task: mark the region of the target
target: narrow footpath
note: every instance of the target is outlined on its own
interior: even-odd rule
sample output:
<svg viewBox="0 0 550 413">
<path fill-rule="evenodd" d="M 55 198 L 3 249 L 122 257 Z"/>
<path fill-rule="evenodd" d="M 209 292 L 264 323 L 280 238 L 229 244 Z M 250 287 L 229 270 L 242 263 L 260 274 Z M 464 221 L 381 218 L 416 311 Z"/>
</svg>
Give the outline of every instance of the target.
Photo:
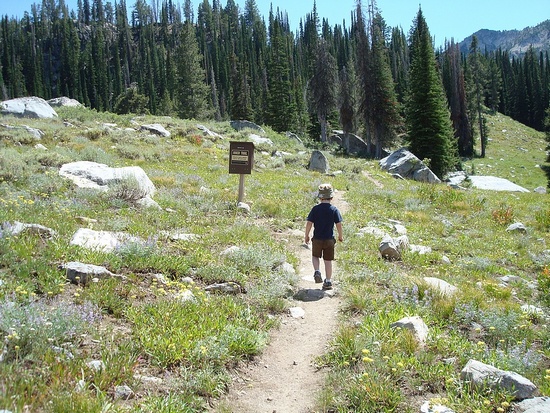
<svg viewBox="0 0 550 413">
<path fill-rule="evenodd" d="M 224 407 L 224 412 L 230 411 L 236 413 L 313 413 L 317 394 L 324 384 L 325 371 L 314 366 L 315 357 L 326 352 L 328 343 L 337 331 L 340 302 L 338 291 L 338 283 L 339 275 L 337 261 L 334 262 L 334 289 L 330 291 L 321 291 L 321 284 L 314 284 L 310 246 L 303 245 L 303 238 L 295 234 L 289 237 L 289 243 L 295 246 L 295 252 L 299 258 L 298 274 L 300 278 L 298 295 L 290 306 L 303 310 L 303 317 L 294 317 L 289 314 L 283 319 L 280 328 L 271 332 L 270 341 L 263 354 L 252 363 L 242 367 L 237 372 L 228 394 L 219 404 Z M 347 204 L 342 198 L 343 192 L 336 192 L 333 201 L 343 214 L 345 223 Z M 345 248 L 345 240 L 343 245 L 337 244 L 336 259 L 338 259 L 338 248 Z M 324 275 L 324 268 L 321 264 L 321 269 Z"/>
</svg>

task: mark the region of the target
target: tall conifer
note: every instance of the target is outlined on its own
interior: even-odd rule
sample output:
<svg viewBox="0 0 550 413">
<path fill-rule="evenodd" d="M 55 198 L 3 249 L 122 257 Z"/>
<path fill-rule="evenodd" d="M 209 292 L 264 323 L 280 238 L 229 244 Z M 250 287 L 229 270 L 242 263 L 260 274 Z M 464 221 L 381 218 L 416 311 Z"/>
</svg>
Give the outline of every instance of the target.
<svg viewBox="0 0 550 413">
<path fill-rule="evenodd" d="M 448 107 L 444 93 L 441 79 L 437 69 L 432 42 L 427 24 L 420 8 L 416 17 L 411 36 L 411 49 L 412 57 L 410 73 L 410 81 L 407 108 L 407 121 L 408 137 L 411 152 L 422 160 L 429 160 L 429 167 L 438 177 L 442 177 L 456 166 L 458 162 L 456 144 L 453 134 Z"/>
</svg>

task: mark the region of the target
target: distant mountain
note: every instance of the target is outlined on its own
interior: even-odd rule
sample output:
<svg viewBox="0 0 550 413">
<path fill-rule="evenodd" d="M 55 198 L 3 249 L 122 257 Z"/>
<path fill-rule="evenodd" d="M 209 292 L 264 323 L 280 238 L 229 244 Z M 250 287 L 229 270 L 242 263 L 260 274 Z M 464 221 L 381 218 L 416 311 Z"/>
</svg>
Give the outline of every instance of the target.
<svg viewBox="0 0 550 413">
<path fill-rule="evenodd" d="M 528 27 L 521 30 L 511 30 L 499 31 L 484 29 L 478 31 L 465 39 L 459 43 L 460 49 L 463 53 L 468 53 L 472 38 L 475 34 L 478 40 L 479 47 L 482 53 L 486 50 L 490 52 L 498 49 L 498 48 L 509 51 L 511 55 L 520 56 L 524 54 L 531 45 L 537 51 L 550 51 L 550 20 L 547 20 L 533 27 Z"/>
</svg>

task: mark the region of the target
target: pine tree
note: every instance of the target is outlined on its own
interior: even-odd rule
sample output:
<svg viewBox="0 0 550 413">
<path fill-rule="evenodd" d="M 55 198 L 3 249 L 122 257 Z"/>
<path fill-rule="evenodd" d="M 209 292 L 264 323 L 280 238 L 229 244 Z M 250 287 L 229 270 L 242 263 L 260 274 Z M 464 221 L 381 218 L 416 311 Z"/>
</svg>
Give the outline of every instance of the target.
<svg viewBox="0 0 550 413">
<path fill-rule="evenodd" d="M 397 142 L 397 131 L 402 122 L 399 112 L 398 104 L 395 92 L 389 61 L 388 51 L 385 42 L 385 24 L 380 14 L 378 12 L 373 19 L 371 30 L 371 37 L 372 45 L 371 50 L 372 56 L 370 60 L 371 65 L 372 87 L 372 100 L 373 108 L 369 112 L 373 115 L 370 120 L 374 139 L 376 143 L 375 151 L 374 155 L 376 159 L 382 159 L 382 149 L 392 147 Z"/>
<path fill-rule="evenodd" d="M 481 145 L 481 152 L 480 157 L 484 158 L 486 153 L 486 147 L 488 138 L 486 133 L 487 129 L 485 124 L 486 122 L 483 112 L 483 101 L 485 85 L 485 67 L 482 61 L 482 57 L 479 49 L 477 37 L 474 34 L 470 47 L 470 52 L 468 56 L 468 62 L 470 69 L 470 73 L 472 85 L 472 96 L 470 96 L 474 106 L 473 117 L 477 122 Z"/>
<path fill-rule="evenodd" d="M 274 130 L 281 132 L 292 130 L 296 124 L 296 107 L 292 87 L 291 78 L 290 55 L 289 51 L 290 36 L 282 16 L 280 15 L 274 16 L 271 12 L 269 34 L 270 39 L 269 62 L 267 71 L 268 91 L 268 109 L 267 120 Z"/>
<path fill-rule="evenodd" d="M 388 147 L 395 143 L 397 139 L 397 129 L 402 122 L 399 112 L 389 60 L 388 50 L 385 41 L 385 24 L 380 14 L 376 13 L 368 28 L 364 24 L 361 1 L 357 1 L 357 20 L 356 31 L 358 38 L 358 74 L 361 80 L 361 90 L 362 94 L 360 108 L 366 130 L 366 138 L 369 155 L 381 159 L 383 148 Z M 375 5 L 373 2 L 370 6 L 370 11 L 374 13 Z"/>
<path fill-rule="evenodd" d="M 411 66 L 409 79 L 410 83 L 407 106 L 407 121 L 408 137 L 411 152 L 422 160 L 428 160 L 429 167 L 437 176 L 442 177 L 457 166 L 458 161 L 456 145 L 450 120 L 450 116 L 440 76 L 437 69 L 434 52 L 428 26 L 420 8 L 411 34 Z"/>
<path fill-rule="evenodd" d="M 329 115 L 334 109 L 336 105 L 337 93 L 337 74 L 336 59 L 329 53 L 328 46 L 325 40 L 320 40 L 317 49 L 313 75 L 310 80 L 309 87 L 312 109 L 316 113 L 320 126 L 321 133 L 320 137 L 322 143 L 328 141 L 328 119 Z"/>
<path fill-rule="evenodd" d="M 207 116 L 208 112 L 207 98 L 209 90 L 206 81 L 204 70 L 201 65 L 202 57 L 199 52 L 194 26 L 190 22 L 186 22 L 183 29 L 181 41 L 177 53 L 177 82 L 176 105 L 179 116 L 183 118 L 199 118 Z"/>
<path fill-rule="evenodd" d="M 461 64 L 461 57 L 458 44 L 451 40 L 450 44 L 447 44 L 445 52 L 441 56 L 442 77 L 450 108 L 451 118 L 457 141 L 459 155 L 463 157 L 472 157 L 474 154 L 474 144 L 468 111 L 464 78 L 464 74 Z"/>
</svg>

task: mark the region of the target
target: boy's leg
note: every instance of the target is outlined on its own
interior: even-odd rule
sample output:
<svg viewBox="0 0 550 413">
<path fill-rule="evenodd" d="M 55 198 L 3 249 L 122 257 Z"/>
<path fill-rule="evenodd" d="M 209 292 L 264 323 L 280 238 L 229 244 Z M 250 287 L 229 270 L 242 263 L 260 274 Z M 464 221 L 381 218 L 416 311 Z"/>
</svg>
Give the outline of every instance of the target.
<svg viewBox="0 0 550 413">
<path fill-rule="evenodd" d="M 312 262 L 314 269 L 314 279 L 316 283 L 322 283 L 322 275 L 320 271 L 320 258 L 322 254 L 322 250 L 321 245 L 318 240 L 314 239 L 312 241 Z"/>
<path fill-rule="evenodd" d="M 320 258 L 315 256 L 312 256 L 312 262 L 314 269 L 314 271 L 319 271 L 320 269 Z"/>
<path fill-rule="evenodd" d="M 323 284 L 323 289 L 332 289 L 332 284 L 331 280 L 333 267 L 332 262 L 334 258 L 334 252 L 335 240 L 328 240 L 327 243 L 326 248 L 323 252 L 324 263 L 326 276 L 325 280 Z"/>
<path fill-rule="evenodd" d="M 324 262 L 325 270 L 325 274 L 326 280 L 328 280 L 330 281 L 332 277 L 332 261 L 330 260 L 325 260 Z"/>
</svg>

